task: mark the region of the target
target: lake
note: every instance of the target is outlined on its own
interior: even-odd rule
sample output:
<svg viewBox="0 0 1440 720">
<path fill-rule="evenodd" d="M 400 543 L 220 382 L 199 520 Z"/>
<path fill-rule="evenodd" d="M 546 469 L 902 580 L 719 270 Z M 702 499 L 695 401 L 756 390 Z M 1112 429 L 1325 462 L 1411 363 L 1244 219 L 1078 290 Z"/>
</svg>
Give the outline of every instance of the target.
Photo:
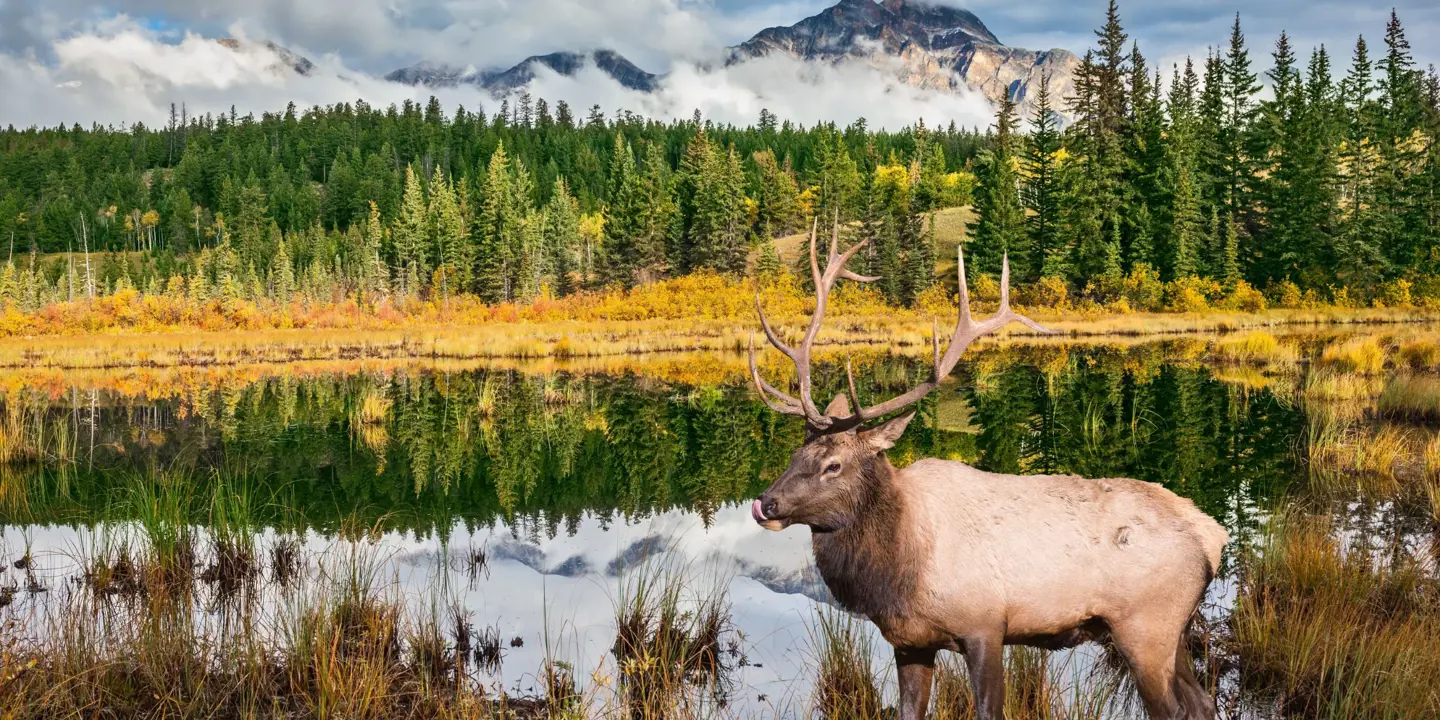
<svg viewBox="0 0 1440 720">
<path fill-rule="evenodd" d="M 781 471 L 804 436 L 800 422 L 771 413 L 741 377 L 694 385 L 683 372 L 646 372 L 643 362 L 620 374 L 541 367 L 432 366 L 417 362 L 305 370 L 275 366 L 242 372 L 224 368 L 0 377 L 0 561 L 0 585 L 13 588 L 1 616 L 22 637 L 45 633 L 45 614 L 94 588 L 96 557 L 116 558 L 175 529 L 175 516 L 196 529 L 196 626 L 222 637 L 239 614 L 212 539 L 241 532 L 254 540 L 254 578 L 244 582 L 245 612 L 276 619 L 298 594 L 323 592 L 364 558 L 366 582 L 417 613 L 459 611 L 498 651 L 498 662 L 477 670 L 477 683 L 518 696 L 544 693 L 546 662 L 561 662 L 582 689 L 618 682 L 617 615 L 659 577 L 684 576 L 682 605 L 698 615 L 707 598 L 724 598 L 722 681 L 702 694 L 716 713 L 804 715 L 814 693 L 816 632 L 828 598 L 812 568 L 807 528 L 765 533 L 750 518 L 749 502 Z M 898 465 L 937 455 L 995 471 L 1135 478 L 1163 483 L 1221 521 L 1233 534 L 1232 552 L 1255 539 L 1274 501 L 1302 473 L 1294 448 L 1307 423 L 1297 404 L 1251 377 L 1231 378 L 1200 361 L 1192 343 L 1173 341 L 1128 346 L 1024 345 L 978 353 L 926 402 L 891 457 Z M 929 370 L 903 358 L 863 357 L 856 368 L 862 399 L 898 394 Z M 304 580 L 277 583 L 280 548 L 297 551 Z M 817 367 L 817 384 L 832 394 L 844 380 L 843 362 Z M 1210 612 L 1223 614 L 1234 590 L 1224 578 L 1212 588 Z M 688 359 L 693 368 L 735 363 L 733 356 Z M 889 666 L 888 645 L 872 646 L 877 665 Z"/>
</svg>

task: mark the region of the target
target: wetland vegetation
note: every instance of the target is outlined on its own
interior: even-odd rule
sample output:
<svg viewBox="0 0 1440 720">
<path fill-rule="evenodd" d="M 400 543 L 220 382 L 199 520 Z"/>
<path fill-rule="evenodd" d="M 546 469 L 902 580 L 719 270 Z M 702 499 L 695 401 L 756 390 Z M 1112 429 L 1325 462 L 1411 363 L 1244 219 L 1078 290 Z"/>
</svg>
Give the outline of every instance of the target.
<svg viewBox="0 0 1440 720">
<path fill-rule="evenodd" d="M 768 412 L 745 386 L 739 355 L 635 356 L 623 365 L 399 360 L 95 370 L 62 376 L 38 369 L 7 372 L 0 414 L 0 605 L 0 688 L 21 717 L 84 717 L 96 711 L 157 717 L 614 717 L 880 717 L 894 699 L 888 660 L 869 626 L 831 609 L 800 537 L 760 538 L 743 505 L 785 466 L 803 428 Z M 1191 639 L 1195 662 L 1226 713 L 1305 717 L 1415 717 L 1436 711 L 1430 642 L 1440 610 L 1435 560 L 1440 523 L 1440 436 L 1423 401 L 1440 335 L 1408 325 L 1377 335 L 1343 331 L 1270 335 L 1262 331 L 1153 341 L 988 343 L 927 401 L 894 458 L 953 457 L 993 470 L 1135 477 L 1165 483 L 1223 522 L 1236 538 Z M 1013 717 L 1122 717 L 1137 711 L 1132 692 L 1106 647 L 1064 652 L 1015 651 L 1009 659 Z M 926 371 L 922 359 L 856 349 L 861 396 L 882 395 Z M 969 698 L 962 664 L 946 661 L 932 713 L 938 718 L 963 717 Z M 816 369 L 824 390 L 844 383 L 843 356 L 832 350 Z"/>
</svg>

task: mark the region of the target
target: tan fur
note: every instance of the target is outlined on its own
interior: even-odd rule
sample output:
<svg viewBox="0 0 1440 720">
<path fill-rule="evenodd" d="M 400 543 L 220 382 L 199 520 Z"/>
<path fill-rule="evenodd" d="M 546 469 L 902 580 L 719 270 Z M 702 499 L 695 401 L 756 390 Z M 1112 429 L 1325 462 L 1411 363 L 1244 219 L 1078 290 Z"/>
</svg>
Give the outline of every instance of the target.
<svg viewBox="0 0 1440 720">
<path fill-rule="evenodd" d="M 1194 678 L 1185 649 L 1185 631 L 1211 579 L 1217 574 L 1228 532 L 1188 500 L 1157 484 L 1127 479 L 1087 479 L 1076 476 L 1017 476 L 984 472 L 958 462 L 927 458 L 897 471 L 883 454 L 905 430 L 910 414 L 872 428 L 814 437 L 794 453 L 789 467 L 761 497 L 756 521 L 774 531 L 796 523 L 810 526 L 817 567 L 834 596 L 846 609 L 869 617 L 895 649 L 902 682 L 901 719 L 923 718 L 935 650 L 964 652 L 978 691 L 980 717 L 995 720 L 1004 712 L 1000 646 L 1017 643 L 1056 650 L 1108 637 L 1128 662 L 1150 716 L 1158 720 L 1193 720 L 1214 717 L 1214 706 Z"/>
<path fill-rule="evenodd" d="M 1003 621 L 1006 638 L 1046 637 L 1069 630 L 1093 618 L 1113 621 L 1143 613 L 1161 615 L 1183 625 L 1218 566 L 1228 533 L 1189 501 L 1158 485 L 1127 479 L 1089 480 L 1073 476 L 1012 476 L 983 472 L 957 462 L 925 459 L 895 474 L 895 484 L 912 524 L 904 531 L 928 536 L 932 552 L 921 576 L 915 610 L 938 625 L 954 628 L 960 636 L 976 622 Z"/>
</svg>

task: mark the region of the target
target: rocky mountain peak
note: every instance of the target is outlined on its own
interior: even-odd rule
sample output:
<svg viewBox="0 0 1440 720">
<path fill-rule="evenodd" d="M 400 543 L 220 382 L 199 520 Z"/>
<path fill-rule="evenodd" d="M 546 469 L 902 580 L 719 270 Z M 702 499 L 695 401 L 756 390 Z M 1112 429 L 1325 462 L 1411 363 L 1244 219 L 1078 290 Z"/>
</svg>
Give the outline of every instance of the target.
<svg viewBox="0 0 1440 720">
<path fill-rule="evenodd" d="M 1074 92 L 1072 75 L 1080 60 L 1072 53 L 1059 49 L 1039 51 L 1004 46 L 976 15 L 963 8 L 916 0 L 840 0 L 834 5 L 793 25 L 766 28 L 742 44 L 729 49 L 724 61 L 728 65 L 777 54 L 801 60 L 834 63 L 865 62 L 892 72 L 899 68 L 899 80 L 913 86 L 950 93 L 973 88 L 995 103 L 1008 94 L 1018 101 L 1022 114 L 1032 111 L 1031 100 L 1042 82 L 1047 82 L 1057 108 Z M 423 63 L 391 73 L 388 79 L 409 84 L 442 86 L 468 82 L 496 93 L 507 93 L 533 81 L 540 64 L 561 75 L 572 75 L 591 63 L 628 88 L 648 92 L 658 88 L 662 78 L 640 68 L 619 53 L 604 49 L 588 53 L 562 52 L 532 56 L 507 69 L 475 70 Z"/>
</svg>

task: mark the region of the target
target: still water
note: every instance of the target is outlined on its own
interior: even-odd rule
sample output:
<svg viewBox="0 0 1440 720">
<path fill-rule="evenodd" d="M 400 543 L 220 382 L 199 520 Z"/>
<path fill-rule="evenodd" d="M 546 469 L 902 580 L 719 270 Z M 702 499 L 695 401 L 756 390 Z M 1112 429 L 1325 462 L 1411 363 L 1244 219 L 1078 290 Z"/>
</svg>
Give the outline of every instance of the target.
<svg viewBox="0 0 1440 720">
<path fill-rule="evenodd" d="M 814 621 L 827 595 L 811 569 L 808 531 L 800 526 L 776 535 L 754 526 L 747 504 L 783 469 L 804 435 L 800 422 L 772 414 L 740 379 L 702 387 L 667 378 L 485 368 L 455 370 L 408 366 L 300 375 L 278 369 L 239 379 L 192 374 L 177 382 L 5 381 L 0 432 L 0 561 L 31 557 L 29 576 L 0 572 L 0 584 L 17 587 L 15 600 L 0 616 L 33 617 L 58 593 L 25 591 L 32 580 L 52 590 L 80 571 L 80 557 L 110 532 L 145 522 L 136 487 L 177 482 L 191 489 L 188 514 L 198 526 L 216 521 L 208 488 L 221 485 L 243 500 L 243 521 L 257 529 L 261 546 L 296 537 L 307 560 L 324 570 L 338 539 L 367 530 L 386 591 L 421 604 L 438 597 L 465 608 L 477 624 L 503 638 L 503 661 L 488 682 L 512 692 L 530 692 L 547 658 L 564 657 L 584 682 L 601 682 L 615 640 L 615 612 L 637 567 L 661 560 L 690 574 L 697 594 L 724 588 L 731 615 L 729 702 L 734 706 L 784 712 L 804 707 L 812 691 Z M 1270 503 L 1298 473 L 1292 446 L 1305 424 L 1300 411 L 1268 390 L 1226 381 L 1185 353 L 1160 344 L 1126 349 L 1050 347 L 988 352 L 965 364 L 926 403 L 891 457 L 899 465 L 930 455 L 962 460 L 988 470 L 1130 477 L 1163 483 L 1223 522 L 1239 544 L 1255 538 Z M 898 394 L 929 370 L 904 360 L 863 363 L 861 399 Z M 816 373 L 820 386 L 836 391 L 844 373 L 830 366 Z"/>
</svg>

